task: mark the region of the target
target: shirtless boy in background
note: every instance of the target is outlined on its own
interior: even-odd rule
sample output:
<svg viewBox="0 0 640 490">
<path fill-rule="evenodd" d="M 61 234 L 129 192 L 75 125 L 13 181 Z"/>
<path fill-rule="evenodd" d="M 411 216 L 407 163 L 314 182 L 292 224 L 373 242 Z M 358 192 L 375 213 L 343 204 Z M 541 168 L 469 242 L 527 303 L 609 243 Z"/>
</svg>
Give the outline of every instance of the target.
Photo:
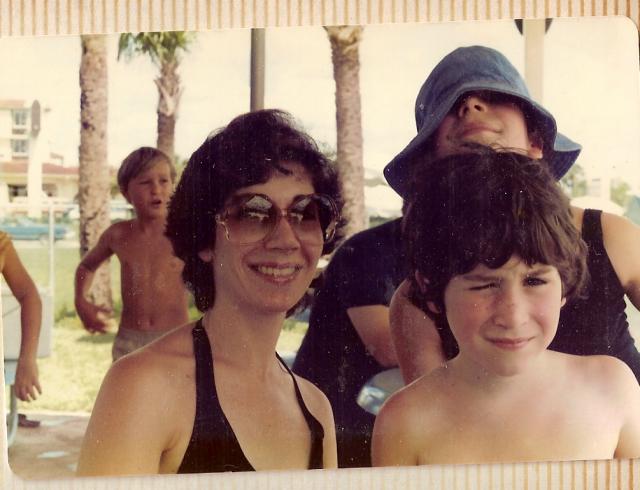
<svg viewBox="0 0 640 490">
<path fill-rule="evenodd" d="M 183 263 L 175 257 L 169 241 L 164 235 L 168 203 L 173 191 L 176 172 L 171 160 L 159 150 L 148 147 L 142 147 L 129 154 L 123 161 L 117 175 L 118 184 L 123 195 L 134 208 L 137 216 L 133 219 L 112 224 L 101 236 L 96 246 L 85 255 L 77 268 L 75 278 L 75 304 L 77 312 L 85 327 L 90 333 L 106 333 L 108 310 L 90 302 L 87 297 L 96 269 L 114 253 L 119 260 L 121 268 L 121 283 L 122 311 L 119 328 L 113 345 L 112 354 L 114 361 L 126 354 L 143 346 L 162 335 L 169 329 L 188 321 L 188 295 L 181 278 Z"/>
</svg>

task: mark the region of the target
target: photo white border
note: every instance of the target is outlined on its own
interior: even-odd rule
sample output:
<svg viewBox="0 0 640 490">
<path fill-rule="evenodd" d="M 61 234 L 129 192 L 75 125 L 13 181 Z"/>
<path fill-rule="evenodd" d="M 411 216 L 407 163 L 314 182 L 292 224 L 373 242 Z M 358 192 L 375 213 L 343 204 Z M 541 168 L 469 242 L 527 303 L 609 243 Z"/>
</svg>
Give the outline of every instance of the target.
<svg viewBox="0 0 640 490">
<path fill-rule="evenodd" d="M 524 18 L 609 16 L 618 15 L 629 17 L 637 27 L 640 23 L 640 0 L 301 0 L 0 0 L 0 37 L 17 36 L 113 33 L 129 31 L 168 30 L 203 30 L 207 29 L 317 25 L 400 23 Z M 133 488 L 161 490 L 165 489 L 246 488 L 345 488 L 388 489 L 425 488 L 446 489 L 515 488 L 545 490 L 553 488 L 586 489 L 632 489 L 640 485 L 640 460 L 452 466 L 435 466 L 395 469 L 391 468 L 226 474 L 212 474 L 47 480 L 23 480 L 12 473 L 8 463 L 6 423 L 0 430 L 0 450 L 2 454 L 1 482 L 6 489 L 116 489 Z M 5 392 L 3 388 L 0 399 L 6 408 Z"/>
</svg>

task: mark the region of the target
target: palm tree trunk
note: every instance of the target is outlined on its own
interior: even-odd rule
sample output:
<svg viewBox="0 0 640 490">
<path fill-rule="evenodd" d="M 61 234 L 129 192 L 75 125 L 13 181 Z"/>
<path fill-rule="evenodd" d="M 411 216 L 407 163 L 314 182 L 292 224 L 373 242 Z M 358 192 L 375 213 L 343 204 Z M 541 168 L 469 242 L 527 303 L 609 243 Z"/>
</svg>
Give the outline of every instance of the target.
<svg viewBox="0 0 640 490">
<path fill-rule="evenodd" d="M 170 158 L 174 158 L 174 151 L 175 129 L 178 107 L 180 100 L 181 92 L 180 79 L 177 71 L 178 65 L 178 61 L 166 61 L 161 64 L 160 76 L 154 80 L 158 89 L 159 97 L 157 111 L 157 148 L 167 154 Z"/>
<path fill-rule="evenodd" d="M 334 78 L 336 85 L 337 161 L 345 203 L 343 213 L 347 223 L 345 232 L 348 236 L 367 227 L 364 197 L 363 139 L 362 134 L 359 77 L 359 43 L 364 29 L 360 26 L 336 26 L 326 28 L 331 44 Z"/>
<path fill-rule="evenodd" d="M 107 62 L 107 52 L 106 37 L 102 35 L 82 35 L 81 39 L 82 53 L 79 74 L 81 92 L 80 101 L 81 109 L 80 113 L 79 180 L 80 238 L 80 253 L 83 257 L 97 242 L 100 236 L 110 224 L 108 209 L 109 201 L 110 182 L 107 158 L 107 119 L 108 115 Z M 94 303 L 111 308 L 112 302 L 109 262 L 97 269 L 89 295 Z"/>
</svg>

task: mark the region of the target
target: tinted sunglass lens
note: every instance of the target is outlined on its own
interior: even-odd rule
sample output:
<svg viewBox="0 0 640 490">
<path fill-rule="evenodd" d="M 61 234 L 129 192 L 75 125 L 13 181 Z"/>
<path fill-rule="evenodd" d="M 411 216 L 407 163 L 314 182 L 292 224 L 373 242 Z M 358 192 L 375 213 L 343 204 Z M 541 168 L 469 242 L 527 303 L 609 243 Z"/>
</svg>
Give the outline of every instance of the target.
<svg viewBox="0 0 640 490">
<path fill-rule="evenodd" d="M 241 243 L 250 243 L 262 240 L 272 229 L 277 218 L 275 209 L 272 203 L 264 197 L 256 195 L 252 197 L 243 203 L 237 205 L 229 214 L 228 222 L 230 238 L 232 242 Z"/>
<path fill-rule="evenodd" d="M 281 212 L 266 196 L 258 195 L 253 195 L 231 206 L 225 214 L 224 222 L 227 230 L 229 240 L 234 243 L 245 244 L 259 242 L 271 234 L 279 221 Z M 286 212 L 287 221 L 300 241 L 309 244 L 322 244 L 332 238 L 337 218 L 335 207 L 332 200 L 326 196 L 320 195 L 308 195 L 300 198 L 289 207 Z"/>
<path fill-rule="evenodd" d="M 303 198 L 291 208 L 291 212 L 297 209 L 301 217 L 299 235 L 300 239 L 309 243 L 320 244 L 331 238 L 332 232 L 330 229 L 335 222 L 335 208 L 331 200 L 325 196 L 321 195 L 314 195 Z"/>
</svg>

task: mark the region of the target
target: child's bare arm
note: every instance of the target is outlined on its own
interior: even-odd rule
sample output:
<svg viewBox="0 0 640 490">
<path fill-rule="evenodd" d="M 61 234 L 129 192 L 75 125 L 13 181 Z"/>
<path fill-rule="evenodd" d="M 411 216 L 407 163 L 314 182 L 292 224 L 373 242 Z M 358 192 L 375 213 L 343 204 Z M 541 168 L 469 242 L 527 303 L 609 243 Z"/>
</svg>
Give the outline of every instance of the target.
<svg viewBox="0 0 640 490">
<path fill-rule="evenodd" d="M 107 318 L 111 312 L 106 308 L 94 304 L 87 300 L 86 296 L 91 286 L 95 272 L 100 265 L 105 261 L 114 253 L 111 244 L 113 229 L 113 225 L 102 234 L 95 247 L 90 250 L 82 259 L 76 270 L 75 279 L 75 304 L 76 310 L 85 328 L 92 333 L 105 333 L 107 326 Z"/>
<path fill-rule="evenodd" d="M 21 339 L 19 356 L 14 387 L 17 396 L 20 400 L 27 401 L 35 400 L 42 391 L 40 385 L 36 358 L 42 318 L 42 307 L 40 297 L 36 287 L 20 260 L 14 247 L 8 237 L 2 237 L 2 255 L 4 260 L 2 273 L 14 296 L 20 305 L 21 329 Z"/>
<path fill-rule="evenodd" d="M 410 412 L 411 398 L 404 395 L 405 388 L 387 400 L 376 417 L 372 438 L 372 466 L 409 466 L 418 465 L 419 457 L 413 443 L 418 427 L 412 425 Z"/>
<path fill-rule="evenodd" d="M 430 372 L 444 363 L 445 359 L 440 337 L 432 320 L 409 300 L 408 296 L 409 288 L 409 281 L 405 280 L 398 288 L 392 298 L 389 310 L 391 333 L 395 350 L 404 381 L 407 385 L 414 380 Z"/>
</svg>

